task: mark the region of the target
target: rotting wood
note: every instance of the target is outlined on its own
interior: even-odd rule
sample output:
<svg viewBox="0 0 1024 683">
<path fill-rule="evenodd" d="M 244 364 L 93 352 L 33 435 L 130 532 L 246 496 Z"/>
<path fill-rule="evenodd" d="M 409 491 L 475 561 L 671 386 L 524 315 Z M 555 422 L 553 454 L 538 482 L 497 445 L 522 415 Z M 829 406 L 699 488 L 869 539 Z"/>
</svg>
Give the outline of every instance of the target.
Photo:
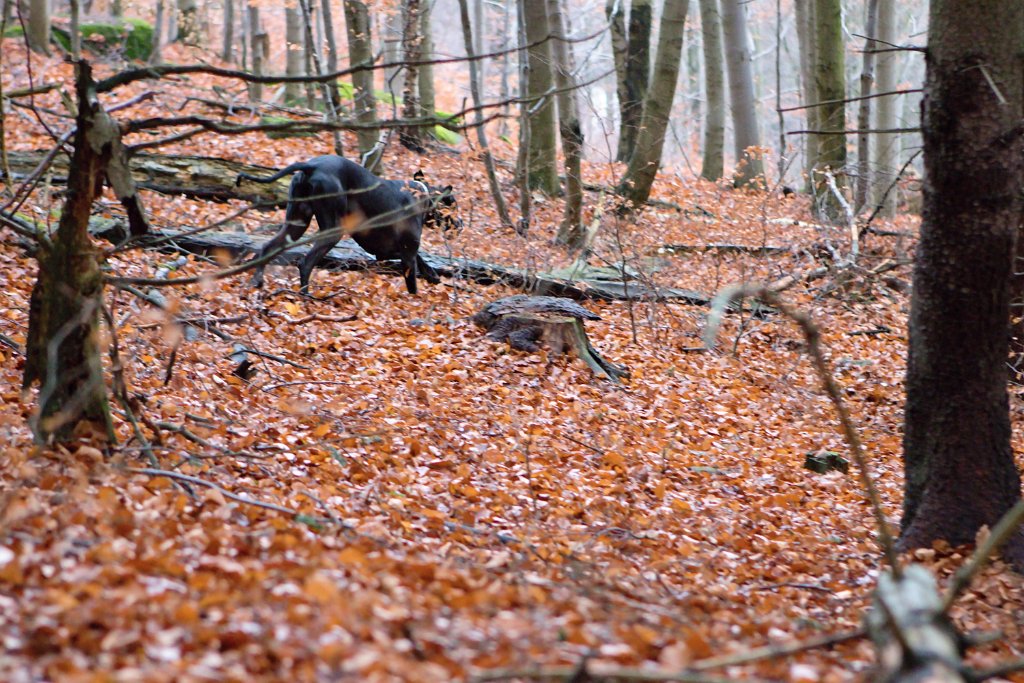
<svg viewBox="0 0 1024 683">
<path fill-rule="evenodd" d="M 604 279 L 566 279 L 472 259 L 444 257 L 421 251 L 423 259 L 443 276 L 470 280 L 482 284 L 503 284 L 535 294 L 565 297 L 578 300 L 593 299 L 597 300 L 668 301 L 700 306 L 710 305 L 711 297 L 700 292 L 674 288 L 655 288 L 637 281 L 623 282 Z M 141 247 L 157 246 L 163 250 L 197 254 L 228 253 L 237 258 L 259 251 L 266 240 L 237 232 L 157 230 L 152 228 L 148 236 L 133 242 Z M 397 261 L 377 261 L 349 239 L 344 239 L 325 256 L 318 267 L 331 270 L 369 270 L 400 275 L 401 267 Z M 127 237 L 119 222 L 107 219 L 94 219 L 89 226 L 95 236 L 118 245 Z M 308 247 L 295 247 L 274 258 L 273 264 L 294 264 L 301 260 Z"/>
</svg>

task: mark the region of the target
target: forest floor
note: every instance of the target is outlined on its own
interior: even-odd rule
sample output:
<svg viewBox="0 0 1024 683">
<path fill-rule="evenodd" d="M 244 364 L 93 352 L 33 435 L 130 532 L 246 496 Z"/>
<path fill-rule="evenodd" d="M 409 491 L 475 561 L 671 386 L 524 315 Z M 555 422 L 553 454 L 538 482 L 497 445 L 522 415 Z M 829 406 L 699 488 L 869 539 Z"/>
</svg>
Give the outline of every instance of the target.
<svg viewBox="0 0 1024 683">
<path fill-rule="evenodd" d="M 174 315 L 199 321 L 187 333 L 167 315 L 126 292 L 107 291 L 128 386 L 149 421 L 165 425 L 144 448 L 123 416 L 116 416 L 118 445 L 84 431 L 71 445 L 34 447 L 27 423 L 35 395 L 20 393 L 23 354 L 0 344 L 0 680 L 460 681 L 496 669 L 573 666 L 589 655 L 591 672 L 622 667 L 672 671 L 706 659 L 858 629 L 883 564 L 870 511 L 854 473 L 816 474 L 802 467 L 806 454 L 825 451 L 848 456 L 833 407 L 822 393 L 796 326 L 779 316 L 727 315 L 716 350 L 699 351 L 708 308 L 665 302 L 583 302 L 603 319 L 586 325 L 595 348 L 633 373 L 619 386 L 596 377 L 575 357 L 515 351 L 486 339 L 468 318 L 484 304 L 515 291 L 451 278 L 409 296 L 399 276 L 316 270 L 312 300 L 296 296 L 296 269 L 271 266 L 263 291 L 250 290 L 245 276 L 162 290 Z M 850 249 L 847 231 L 813 223 L 805 199 L 738 191 L 666 170 L 655 184 L 655 198 L 680 207 L 654 206 L 626 219 L 604 210 L 591 264 L 628 264 L 656 284 L 714 293 L 731 282 L 770 281 L 826 264 L 827 244 L 844 256 Z M 901 434 L 909 265 L 872 276 L 871 268 L 912 255 L 918 219 L 905 216 L 875 225 L 900 235 L 866 237 L 855 272 L 799 282 L 784 297 L 812 315 L 866 447 L 887 514 L 898 525 L 902 495 Z M 424 234 L 424 250 L 544 270 L 568 266 L 573 256 L 551 243 L 561 212 L 560 200 L 539 200 L 526 238 L 498 224 L 477 154 L 437 149 L 422 157 L 390 147 L 384 175 L 403 179 L 422 166 L 432 181 L 454 184 L 466 227 L 459 235 Z M 969 663 L 981 667 L 1024 655 L 1024 580 L 996 561 L 954 608 L 958 626 L 969 632 L 1000 632 L 996 641 L 970 651 Z M 873 662 L 873 646 L 862 637 L 782 658 L 712 669 L 706 674 L 740 680 L 841 681 L 862 679 Z M 160 151 L 202 154 L 276 167 L 331 151 L 329 136 L 279 140 L 208 135 Z M 24 345 L 36 264 L 0 229 L 0 333 Z M 109 256 L 110 271 L 129 278 L 212 273 L 216 263 L 133 250 Z M 107 104 L 153 89 L 155 97 L 116 116 L 169 115 L 190 95 L 211 96 L 209 78 L 144 83 L 116 94 Z M 144 193 L 147 209 L 157 227 L 201 226 L 243 208 Z M 13 149 L 49 148 L 35 113 L 8 107 L 5 138 Z M 945 580 L 971 550 L 940 546 L 909 555 Z M 10 40 L 4 46 L 4 89 L 28 85 L 24 53 Z M 236 342 L 287 362 L 255 356 L 257 374 L 246 382 L 233 375 Z M 666 251 L 664 245 L 779 245 L 780 252 Z M 54 60 L 33 62 L 33 82 L 69 81 L 69 66 Z M 234 228 L 269 234 L 282 211 L 231 218 Z M 20 210 L 52 222 L 60 198 L 40 191 Z M 586 181 L 612 185 L 621 167 L 588 164 Z M 138 472 L 146 467 L 188 475 L 218 488 Z M 59 96 L 54 92 L 35 98 L 37 107 L 60 110 Z M 604 197 L 595 191 L 585 197 L 588 224 Z M 203 332 L 203 321 L 214 321 L 231 341 Z M 120 205 L 108 194 L 98 208 L 115 215 Z M 509 197 L 515 197 L 508 164 L 500 172 Z M 70 121 L 40 114 L 59 134 Z M 497 154 L 511 164 L 515 151 L 498 142 Z"/>
</svg>

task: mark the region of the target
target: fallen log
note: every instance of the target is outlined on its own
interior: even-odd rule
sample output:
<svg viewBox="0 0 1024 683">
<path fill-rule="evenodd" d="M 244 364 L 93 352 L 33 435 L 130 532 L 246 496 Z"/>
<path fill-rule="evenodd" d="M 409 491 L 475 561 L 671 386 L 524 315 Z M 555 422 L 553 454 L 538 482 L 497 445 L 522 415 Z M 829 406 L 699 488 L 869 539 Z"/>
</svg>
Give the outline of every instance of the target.
<svg viewBox="0 0 1024 683">
<path fill-rule="evenodd" d="M 231 161 L 219 158 L 189 155 L 134 154 L 129 163 L 132 178 L 138 187 L 166 195 L 178 195 L 213 201 L 243 200 L 267 208 L 283 206 L 286 201 L 290 178 L 284 178 L 274 183 L 266 184 L 247 183 L 241 187 L 235 187 L 235 180 L 239 172 L 267 176 L 273 174 L 277 169 Z M 48 150 L 9 152 L 9 162 L 12 173 L 16 179 L 28 176 L 42 161 Z M 70 161 L 66 153 L 58 152 L 50 168 L 55 182 L 63 182 L 67 178 Z"/>
<path fill-rule="evenodd" d="M 637 281 L 626 282 L 603 279 L 566 279 L 474 259 L 445 257 L 420 251 L 422 258 L 442 276 L 466 279 L 482 284 L 503 284 L 535 294 L 566 297 L 576 299 L 651 301 L 672 301 L 702 306 L 708 306 L 712 298 L 700 292 L 671 288 L 654 288 Z M 149 234 L 133 242 L 141 247 L 197 254 L 228 253 L 237 259 L 260 250 L 267 240 L 244 233 L 207 231 L 198 232 L 152 229 Z M 319 267 L 336 270 L 369 270 L 400 275 L 402 266 L 396 261 L 378 261 L 349 239 L 343 239 L 324 258 Z M 95 236 L 119 245 L 126 237 L 123 226 L 117 221 L 94 219 L 89 228 Z M 309 247 L 303 246 L 290 249 L 273 260 L 274 264 L 295 264 L 301 260 Z"/>
</svg>

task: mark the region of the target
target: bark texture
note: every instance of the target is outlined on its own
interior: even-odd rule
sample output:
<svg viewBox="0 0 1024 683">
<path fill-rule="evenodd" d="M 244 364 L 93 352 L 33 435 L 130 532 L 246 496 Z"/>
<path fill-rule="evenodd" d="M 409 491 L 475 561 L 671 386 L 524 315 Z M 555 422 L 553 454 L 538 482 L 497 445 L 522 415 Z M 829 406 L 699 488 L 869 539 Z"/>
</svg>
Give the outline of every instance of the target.
<svg viewBox="0 0 1024 683">
<path fill-rule="evenodd" d="M 526 177 L 528 187 L 552 195 L 558 193 L 559 183 L 557 168 L 557 138 L 555 97 L 550 94 L 554 84 L 552 68 L 552 55 L 549 20 L 546 0 L 521 0 L 523 9 L 527 42 L 533 46 L 528 49 L 528 94 L 530 112 L 528 154 Z"/>
<path fill-rule="evenodd" d="M 875 206 L 882 204 L 882 217 L 893 217 L 896 211 L 897 197 L 896 187 L 892 187 L 899 169 L 899 160 L 901 149 L 901 136 L 896 133 L 883 133 L 874 136 L 875 182 L 872 187 L 872 202 Z M 879 93 L 888 93 L 896 90 L 901 53 L 897 51 L 888 51 L 877 55 L 877 89 Z M 878 40 L 884 45 L 897 43 L 896 0 L 879 0 L 878 23 Z M 882 130 L 893 129 L 898 126 L 899 95 L 884 95 L 878 99 L 875 108 L 875 127 Z"/>
<path fill-rule="evenodd" d="M 815 90 L 819 105 L 817 127 L 826 133 L 819 134 L 815 145 L 816 155 L 813 160 L 814 213 L 817 217 L 825 221 L 838 222 L 844 219 L 845 212 L 828 181 L 829 173 L 834 177 L 836 186 L 840 191 L 846 184 L 845 168 L 847 161 L 845 126 L 845 59 L 841 0 L 814 0 L 814 8 L 816 59 L 814 67 Z"/>
<path fill-rule="evenodd" d="M 665 135 L 672 108 L 681 60 L 688 0 L 667 0 L 662 17 L 653 78 L 644 103 L 642 121 L 635 148 L 624 176 L 617 190 L 634 205 L 638 206 L 647 200 L 660 165 Z"/>
<path fill-rule="evenodd" d="M 701 177 L 713 181 L 720 179 L 724 172 L 725 110 L 725 89 L 721 19 L 719 0 L 700 0 L 700 8 L 704 65 L 705 71 L 705 92 L 706 104 L 703 155 Z"/>
<path fill-rule="evenodd" d="M 1020 482 L 1010 443 L 1006 362 L 1008 347 L 1007 328 L 1014 245 L 1023 222 L 1024 204 L 1020 190 L 1024 183 L 1024 60 L 1020 38 L 1024 35 L 1024 4 L 1016 0 L 980 0 L 974 3 L 932 0 L 923 119 L 925 176 L 923 218 L 915 270 L 910 319 L 904 447 L 906 477 L 901 543 L 904 548 L 927 546 L 939 538 L 955 544 L 972 542 L 981 525 L 993 525 L 1020 497 Z M 1019 569 L 1024 569 L 1024 535 L 1019 530 L 1005 552 Z"/>
<path fill-rule="evenodd" d="M 76 171 L 69 179 L 67 194 L 56 233 L 51 239 L 41 239 L 38 256 L 39 274 L 30 298 L 29 328 L 23 382 L 25 388 L 39 381 L 38 412 L 33 419 L 33 430 L 40 441 L 68 439 L 79 422 L 90 421 L 111 435 L 112 430 L 100 357 L 99 315 L 101 310 L 103 280 L 88 227 L 92 204 L 102 191 L 107 164 L 115 150 L 111 140 L 120 139 L 116 125 L 97 101 L 89 65 L 82 59 L 77 64 L 76 86 L 78 105 L 72 164 Z"/>
<path fill-rule="evenodd" d="M 581 164 L 584 140 L 576 102 L 573 75 L 573 62 L 569 43 L 564 40 L 566 21 L 562 11 L 561 0 L 548 0 L 549 18 L 554 40 L 552 46 L 554 59 L 553 72 L 557 89 L 558 119 L 566 175 L 564 213 L 556 238 L 556 243 L 568 245 L 573 248 L 581 247 L 585 237 L 585 231 L 582 224 L 582 211 L 583 193 Z"/>
<path fill-rule="evenodd" d="M 737 165 L 733 175 L 734 186 L 743 187 L 763 181 L 763 164 L 759 148 L 761 144 L 753 79 L 752 52 L 747 27 L 746 0 L 722 0 L 723 18 L 723 29 L 726 47 L 725 54 L 728 73 L 730 102 L 734 129 L 735 154 Z"/>
<path fill-rule="evenodd" d="M 363 0 L 344 0 L 344 4 L 350 65 L 369 64 L 373 62 L 373 50 L 368 9 Z M 368 69 L 353 73 L 352 78 L 354 97 L 354 107 L 357 119 L 361 124 L 372 124 L 376 122 L 376 101 L 374 92 L 373 71 Z M 365 155 L 373 149 L 379 137 L 379 130 L 374 128 L 361 129 L 356 133 L 360 155 Z M 368 161 L 363 164 L 372 169 L 376 164 Z"/>
<path fill-rule="evenodd" d="M 630 9 L 626 41 L 626 49 L 623 58 L 623 90 L 620 94 L 620 135 L 617 150 L 617 161 L 628 162 L 634 152 L 643 114 L 643 104 L 647 93 L 650 76 L 650 47 L 652 35 L 652 9 L 650 0 L 633 0 Z"/>
</svg>

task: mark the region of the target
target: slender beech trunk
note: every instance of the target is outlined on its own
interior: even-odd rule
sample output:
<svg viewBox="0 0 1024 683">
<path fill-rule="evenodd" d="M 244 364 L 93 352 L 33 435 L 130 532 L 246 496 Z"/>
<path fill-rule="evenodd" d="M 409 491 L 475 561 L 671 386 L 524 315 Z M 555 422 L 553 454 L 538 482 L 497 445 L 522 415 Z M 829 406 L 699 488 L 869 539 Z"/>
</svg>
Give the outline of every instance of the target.
<svg viewBox="0 0 1024 683">
<path fill-rule="evenodd" d="M 402 45 L 405 76 L 403 92 L 403 117 L 409 120 L 421 118 L 422 114 L 418 89 L 420 68 L 417 64 L 422 58 L 423 43 L 420 28 L 420 18 L 423 5 L 430 0 L 404 0 L 403 27 Z M 409 149 L 422 153 L 426 151 L 424 145 L 424 130 L 417 126 L 407 126 L 400 129 L 399 138 L 402 144 Z"/>
<path fill-rule="evenodd" d="M 1012 451 L 1006 367 L 1011 276 L 1015 243 L 1024 224 L 1024 139 L 1020 128 L 1024 115 L 1024 60 L 1020 59 L 1024 26 L 1024 4 L 1017 0 L 931 1 L 927 69 L 922 117 L 925 174 L 923 215 L 915 265 L 910 312 L 904 438 L 905 490 L 901 542 L 903 548 L 929 547 L 940 538 L 954 545 L 972 543 L 982 526 L 990 527 L 1021 498 L 1021 482 Z M 1019 571 L 1024 570 L 1024 530 L 1018 529 L 1002 553 Z"/>
<path fill-rule="evenodd" d="M 235 0 L 223 0 L 223 22 L 222 45 L 221 56 L 223 61 L 230 63 L 234 61 L 235 37 L 234 27 L 235 21 Z"/>
<path fill-rule="evenodd" d="M 504 226 L 512 227 L 512 223 L 496 172 L 495 163 L 489 147 L 483 119 L 483 114 L 479 107 L 482 103 L 482 99 L 478 61 L 473 59 L 476 55 L 470 18 L 466 0 L 459 0 L 460 14 L 463 30 L 463 35 L 466 53 L 469 60 L 471 97 L 473 101 L 473 106 L 477 108 L 474 113 L 476 135 L 480 146 L 489 184 L 499 219 Z"/>
<path fill-rule="evenodd" d="M 546 0 L 520 0 L 523 8 L 527 43 L 532 46 L 528 49 L 528 92 L 530 116 L 529 153 L 526 176 L 529 189 L 539 190 L 550 196 L 558 193 L 556 104 L 556 98 L 549 92 L 553 89 L 552 52 L 550 36 L 551 32 Z"/>
<path fill-rule="evenodd" d="M 578 113 L 573 73 L 573 62 L 569 44 L 564 39 L 566 35 L 565 21 L 560 0 L 548 0 L 549 18 L 553 36 L 552 49 L 554 58 L 553 71 L 556 86 L 560 92 L 557 97 L 559 126 L 566 174 L 564 213 L 555 241 L 560 244 L 565 244 L 575 249 L 581 247 L 586 235 L 582 222 L 582 209 L 583 195 L 581 163 L 584 139 Z"/>
<path fill-rule="evenodd" d="M 705 78 L 705 90 L 706 106 L 703 155 L 701 177 L 715 182 L 722 177 L 724 172 L 725 112 L 725 80 L 724 76 L 721 19 L 719 0 L 700 0 L 700 7 Z"/>
<path fill-rule="evenodd" d="M 251 42 L 252 74 L 261 76 L 264 72 L 264 63 L 267 51 L 267 36 L 261 25 L 259 8 L 251 3 L 248 7 L 249 15 L 249 34 Z M 263 83 L 249 83 L 249 96 L 252 101 L 259 102 L 263 100 Z"/>
<path fill-rule="evenodd" d="M 617 190 L 634 207 L 639 207 L 649 198 L 652 185 L 659 169 L 665 136 L 672 107 L 682 54 L 685 23 L 688 7 L 688 0 L 667 0 L 662 15 L 653 77 L 644 102 L 642 120 L 634 152 Z"/>
<path fill-rule="evenodd" d="M 801 101 L 803 105 L 807 130 L 815 130 L 819 129 L 817 104 L 819 100 L 816 89 L 813 66 L 816 62 L 816 49 L 814 27 L 814 0 L 794 0 L 800 55 L 800 68 L 802 97 Z M 807 133 L 803 138 L 805 191 L 812 194 L 813 163 L 817 156 L 817 135 Z"/>
<path fill-rule="evenodd" d="M 815 87 L 820 106 L 818 108 L 818 127 L 825 132 L 818 136 L 817 153 L 813 166 L 814 213 L 820 219 L 832 222 L 845 222 L 845 212 L 839 199 L 828 181 L 829 173 L 834 178 L 836 187 L 841 193 L 846 186 L 846 169 L 847 157 L 845 127 L 846 126 L 845 57 L 842 27 L 842 11 L 841 0 L 814 0 L 814 10 L 816 41 L 816 63 L 814 67 Z"/>
<path fill-rule="evenodd" d="M 30 48 L 34 51 L 46 55 L 50 54 L 49 48 L 51 15 L 51 7 L 50 0 L 28 0 L 28 17 L 26 37 Z"/>
<path fill-rule="evenodd" d="M 870 136 L 868 130 L 871 124 L 872 99 L 867 98 L 872 94 L 875 77 L 875 52 L 880 45 L 876 41 L 878 10 L 879 0 L 868 0 L 865 27 L 866 39 L 860 81 L 860 100 L 858 107 L 857 160 L 856 190 L 854 204 L 857 213 L 867 204 L 869 191 L 872 184 L 873 172 L 870 150 Z"/>
<path fill-rule="evenodd" d="M 286 76 L 302 76 L 304 71 L 305 51 L 302 15 L 300 8 L 296 5 L 285 5 L 286 35 Z M 297 105 L 302 97 L 303 86 L 299 83 L 286 83 L 284 92 L 285 104 L 291 106 Z"/>
<path fill-rule="evenodd" d="M 872 204 L 876 206 L 881 205 L 881 215 L 886 218 L 895 216 L 897 201 L 897 192 L 894 186 L 899 168 L 899 160 L 901 148 L 901 136 L 896 133 L 881 133 L 874 136 L 875 150 L 875 175 L 876 181 L 873 185 Z M 877 89 L 880 94 L 896 91 L 901 55 L 900 51 L 888 51 L 877 55 Z M 878 40 L 884 45 L 896 44 L 898 37 L 896 15 L 896 0 L 879 0 L 878 25 Z M 877 99 L 875 110 L 875 128 L 882 130 L 892 130 L 898 126 L 897 114 L 900 104 L 900 95 L 884 95 Z"/>
<path fill-rule="evenodd" d="M 641 125 L 644 104 L 651 78 L 650 50 L 652 35 L 652 11 L 651 0 L 632 0 L 628 24 L 627 50 L 624 61 L 625 77 L 625 99 L 620 99 L 621 124 L 617 160 L 627 163 L 634 152 Z"/>
<path fill-rule="evenodd" d="M 419 116 L 429 117 L 434 115 L 436 107 L 435 100 L 434 69 L 432 64 L 423 64 L 418 70 Z M 420 15 L 421 57 L 424 61 L 429 61 L 434 58 L 434 48 L 432 34 L 432 0 L 422 0 Z"/>
<path fill-rule="evenodd" d="M 725 53 L 728 75 L 730 100 L 733 123 L 735 153 L 737 165 L 733 175 L 733 182 L 736 187 L 743 187 L 763 182 L 764 173 L 762 157 L 757 148 L 761 145 L 759 124 L 756 111 L 756 100 L 753 81 L 752 54 L 747 27 L 746 0 L 722 0 L 723 16 L 723 31 L 726 48 Z"/>
<path fill-rule="evenodd" d="M 360 156 L 364 157 L 363 164 L 368 168 L 374 168 L 379 158 L 379 153 L 373 154 L 379 135 L 379 129 L 372 127 L 376 122 L 376 100 L 374 92 L 373 70 L 367 69 L 354 72 L 352 77 L 356 118 L 360 123 L 369 127 L 360 129 L 356 131 Z M 367 5 L 361 0 L 344 0 L 350 64 L 354 66 L 372 63 L 373 58 L 371 30 Z"/>
</svg>

